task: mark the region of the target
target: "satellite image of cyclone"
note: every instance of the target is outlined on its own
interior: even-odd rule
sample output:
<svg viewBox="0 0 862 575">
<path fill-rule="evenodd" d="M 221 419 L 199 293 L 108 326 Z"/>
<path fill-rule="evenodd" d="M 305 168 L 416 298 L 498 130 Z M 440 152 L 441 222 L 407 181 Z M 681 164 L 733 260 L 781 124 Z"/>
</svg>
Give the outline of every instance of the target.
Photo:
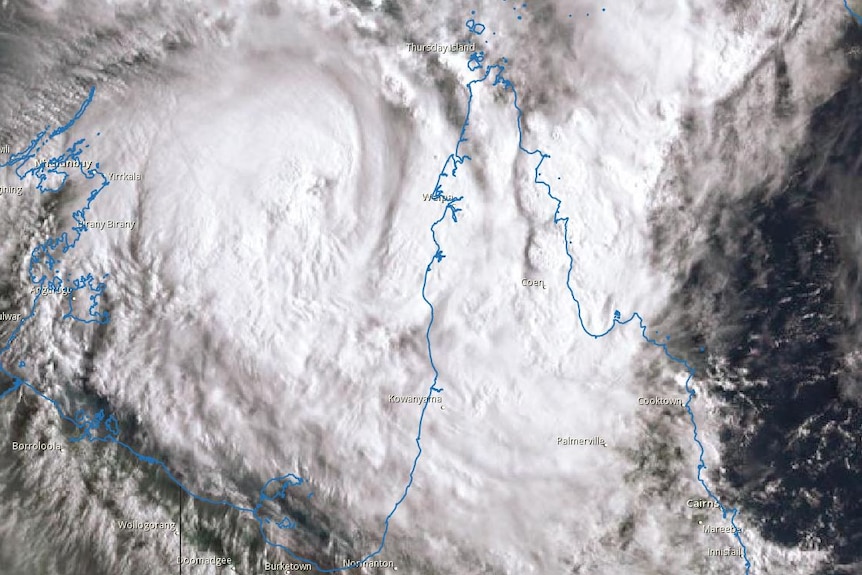
<svg viewBox="0 0 862 575">
<path fill-rule="evenodd" d="M 0 525 L 0 575 L 110 575 L 316 573 L 428 575 L 862 575 L 862 1 L 401 0 L 3 0 L 0 4 Z"/>
</svg>

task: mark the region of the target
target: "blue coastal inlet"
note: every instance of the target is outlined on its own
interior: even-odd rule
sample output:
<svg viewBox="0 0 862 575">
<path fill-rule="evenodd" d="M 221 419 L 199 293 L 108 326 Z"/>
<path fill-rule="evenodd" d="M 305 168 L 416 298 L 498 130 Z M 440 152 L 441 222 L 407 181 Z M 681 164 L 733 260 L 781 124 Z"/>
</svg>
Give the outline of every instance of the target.
<svg viewBox="0 0 862 575">
<path fill-rule="evenodd" d="M 862 16 L 853 9 L 850 4 L 850 0 L 844 0 L 844 6 L 847 11 L 858 23 L 862 24 Z"/>
</svg>

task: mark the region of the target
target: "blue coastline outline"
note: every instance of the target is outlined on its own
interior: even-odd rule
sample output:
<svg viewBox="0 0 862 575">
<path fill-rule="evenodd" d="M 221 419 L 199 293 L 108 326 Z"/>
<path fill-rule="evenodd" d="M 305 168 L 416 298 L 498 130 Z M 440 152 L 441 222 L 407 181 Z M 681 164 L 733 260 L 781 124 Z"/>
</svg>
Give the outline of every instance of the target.
<svg viewBox="0 0 862 575">
<path fill-rule="evenodd" d="M 731 524 L 735 529 L 734 535 L 742 550 L 745 564 L 745 574 L 749 575 L 752 566 L 748 556 L 748 551 L 735 521 L 738 514 L 738 509 L 726 507 L 708 485 L 702 473 L 707 469 L 704 459 L 705 449 L 699 438 L 698 429 L 691 403 L 697 394 L 691 384 L 696 372 L 693 366 L 686 360 L 675 356 L 670 353 L 667 343 L 663 343 L 647 335 L 647 326 L 643 318 L 638 312 L 634 312 L 625 320 L 621 319 L 621 313 L 616 311 L 609 327 L 598 333 L 591 332 L 584 323 L 581 305 L 571 285 L 571 278 L 574 267 L 574 258 L 569 249 L 569 218 L 560 215 L 562 201 L 553 194 L 549 183 L 541 179 L 540 169 L 545 160 L 551 157 L 538 149 L 529 150 L 523 146 L 523 134 L 521 126 L 522 111 L 517 102 L 517 93 L 512 89 L 518 115 L 519 149 L 529 156 L 539 155 L 539 160 L 534 169 L 534 183 L 544 188 L 547 194 L 556 204 L 554 216 L 554 224 L 563 224 L 565 249 L 569 264 L 566 281 L 566 286 L 572 299 L 576 306 L 579 324 L 584 333 L 595 339 L 599 339 L 608 335 L 618 326 L 624 326 L 636 320 L 642 337 L 649 344 L 662 350 L 666 358 L 683 367 L 688 373 L 685 383 L 687 399 L 684 405 L 692 425 L 693 439 L 699 451 L 696 477 L 708 496 L 718 505 L 724 519 L 728 519 L 729 514 Z M 671 336 L 666 336 L 666 342 Z M 508 80 L 502 81 L 508 84 Z"/>
<path fill-rule="evenodd" d="M 264 528 L 268 526 L 283 530 L 297 529 L 297 523 L 287 515 L 277 522 L 260 514 L 265 503 L 286 498 L 288 489 L 305 484 L 305 479 L 293 473 L 274 477 L 264 483 L 254 507 L 238 505 L 224 499 L 213 499 L 193 492 L 173 474 L 165 462 L 143 454 L 119 439 L 121 431 L 116 417 L 101 410 L 91 415 L 80 409 L 72 418 L 60 404 L 25 380 L 6 370 L 0 361 L 0 372 L 13 379 L 13 384 L 0 394 L 0 400 L 23 388 L 53 405 L 61 419 L 75 427 L 81 434 L 68 440 L 75 444 L 83 441 L 115 444 L 145 463 L 161 468 L 169 479 L 189 496 L 204 503 L 226 507 L 250 515 L 257 523 L 264 543 L 281 550 L 297 561 L 308 564 L 321 573 L 339 572 L 359 567 L 383 551 L 393 516 L 408 496 L 423 449 L 421 443 L 423 425 L 430 400 L 421 408 L 415 441 L 417 450 L 404 489 L 386 517 L 379 547 L 364 557 L 342 567 L 324 568 L 314 561 L 298 555 L 289 548 L 270 539 Z M 696 371 L 686 360 L 673 356 L 666 345 L 648 336 L 644 319 L 636 312 L 624 321 L 617 310 L 609 328 L 599 333 L 591 333 L 584 324 L 580 304 L 571 285 L 574 258 L 569 249 L 569 218 L 560 215 L 562 201 L 553 194 L 549 183 L 541 179 L 540 169 L 549 155 L 538 149 L 530 150 L 523 145 L 522 112 L 514 85 L 504 77 L 505 64 L 484 65 L 485 52 L 475 52 L 470 55 L 467 66 L 472 72 L 484 67 L 484 75 L 466 83 L 468 95 L 465 116 L 454 151 L 447 158 L 437 178 L 432 198 L 439 199 L 444 195 L 444 184 L 451 178 L 456 178 L 458 167 L 471 158 L 460 153 L 470 121 L 475 86 L 492 78 L 492 86 L 499 86 L 513 94 L 513 106 L 517 112 L 518 148 L 527 155 L 538 158 L 534 171 L 534 183 L 543 188 L 556 205 L 554 225 L 563 224 L 565 252 L 569 260 L 566 284 L 576 308 L 581 329 L 594 339 L 602 338 L 619 326 L 637 321 L 644 341 L 662 350 L 667 358 L 685 368 L 689 375 L 684 384 L 689 397 L 685 404 L 692 426 L 694 442 L 699 448 L 697 480 L 735 528 L 738 509 L 726 507 L 709 487 L 702 474 L 705 470 L 704 453 L 691 403 L 696 395 L 691 383 Z M 93 202 L 110 183 L 98 164 L 86 171 L 80 161 L 78 168 L 81 176 L 96 183 L 84 206 L 71 214 L 75 223 L 71 234 L 65 232 L 38 245 L 31 252 L 29 276 L 35 294 L 28 314 L 21 319 L 0 351 L 0 359 L 9 351 L 26 323 L 35 316 L 41 297 L 47 293 L 58 292 L 68 297 L 68 310 L 61 318 L 84 323 L 109 323 L 109 312 L 98 310 L 98 300 L 107 285 L 89 273 L 63 279 L 60 270 L 62 255 L 75 248 L 88 227 L 86 218 Z M 52 140 L 68 131 L 84 114 L 94 99 L 95 88 L 91 88 L 83 104 L 68 123 L 53 130 L 46 126 L 23 151 L 12 154 L 0 167 L 12 168 L 21 181 L 31 176 L 37 180 L 35 187 L 41 193 L 59 193 L 70 176 L 59 164 L 79 161 L 87 146 L 84 139 L 76 141 L 61 154 L 41 163 L 36 161 L 37 155 Z M 437 237 L 436 228 L 448 218 L 457 224 L 460 196 L 447 199 L 439 218 L 432 223 L 429 230 L 435 248 L 423 276 L 421 297 L 428 306 L 430 314 L 425 336 L 429 363 L 433 372 L 433 380 L 427 392 L 427 399 L 444 391 L 438 384 L 440 375 L 433 358 L 431 332 L 435 318 L 435 307 L 427 296 L 428 277 L 434 266 L 446 257 Z M 73 314 L 73 301 L 77 292 L 90 292 L 86 318 Z M 751 567 L 746 548 L 737 528 L 735 538 L 742 547 L 747 575 Z M 480 35 L 485 27 L 471 18 L 466 25 L 470 32 Z M 60 185 L 48 186 L 47 180 L 60 178 Z"/>
<path fill-rule="evenodd" d="M 849 4 L 849 0 L 843 0 L 844 6 L 847 11 L 857 22 L 857 23 L 862 24 L 862 15 L 857 13 L 851 8 Z"/>
</svg>

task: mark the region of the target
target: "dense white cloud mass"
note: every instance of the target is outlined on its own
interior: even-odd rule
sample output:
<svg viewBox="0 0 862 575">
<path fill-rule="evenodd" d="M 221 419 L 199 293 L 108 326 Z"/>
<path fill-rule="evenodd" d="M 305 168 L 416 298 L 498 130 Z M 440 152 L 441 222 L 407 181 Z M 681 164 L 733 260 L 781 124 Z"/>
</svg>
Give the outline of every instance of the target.
<svg viewBox="0 0 862 575">
<path fill-rule="evenodd" d="M 65 269 L 110 275 L 99 306 L 112 314 L 107 326 L 62 320 L 62 299 L 46 297 L 3 358 L 3 366 L 58 400 L 67 411 L 105 409 L 118 417 L 121 440 L 137 452 L 160 460 L 198 496 L 254 509 L 265 481 L 292 472 L 307 481 L 262 509 L 276 522 L 287 516 L 299 523 L 295 530 L 265 526 L 266 536 L 325 569 L 365 557 L 381 545 L 386 518 L 405 491 L 416 454 L 421 402 L 440 373 L 421 428 L 422 451 L 408 496 L 392 519 L 378 560 L 392 561 L 400 573 L 564 574 L 747 573 L 743 557 L 708 557 L 708 549 L 739 549 L 732 533 L 704 533 L 703 524 L 730 528 L 720 511 L 694 509 L 686 502 L 708 498 L 696 475 L 700 455 L 685 408 L 687 370 L 642 338 L 637 319 L 599 339 L 591 335 L 638 311 L 654 337 L 700 368 L 696 332 L 674 312 L 676 287 L 709 239 L 698 218 L 714 203 L 717 180 L 727 198 L 740 198 L 765 172 L 781 175 L 806 131 L 810 112 L 838 89 L 848 65 L 836 45 L 849 19 L 837 5 L 761 3 L 549 4 L 367 2 L 71 3 L 6 3 L 3 137 L 19 148 L 46 123 L 63 123 L 94 84 L 96 100 L 56 151 L 84 136 L 90 146 L 83 154 L 111 179 L 86 218 L 92 222 L 129 222 L 128 228 L 91 228 L 61 262 Z M 49 404 L 24 388 L 0 403 L 4 441 L 54 441 L 67 446 L 60 454 L 7 453 L 0 463 L 7 523 L 1 529 L 0 557 L 11 573 L 169 573 L 177 569 L 176 557 L 232 557 L 238 573 L 262 573 L 264 562 L 296 560 L 265 544 L 250 513 L 185 497 L 162 470 L 112 443 L 65 443 L 74 432 Z M 29 252 L 47 237 L 69 230 L 92 188 L 77 180 L 59 195 L 41 195 L 25 180 L 23 196 L 1 196 L 3 282 L 0 303 L 8 313 L 27 313 Z M 737 507 L 751 573 L 816 573 L 827 550 L 777 542 L 762 535 L 721 474 L 725 399 L 698 376 L 693 407 L 709 471 L 703 476 L 728 507 Z M 412 53 L 405 43 L 474 43 L 514 83 L 523 117 L 518 116 L 512 91 L 484 76 L 467 68 L 468 53 Z M 780 119 L 767 113 L 777 95 L 775 53 L 795 88 Z M 181 553 L 175 529 L 123 530 L 116 521 L 179 522 L 181 500 L 185 527 Z M 549 154 L 540 169 L 569 225 L 554 221 L 557 204 L 534 179 L 538 156 L 523 154 L 522 146 Z M 430 199 L 442 168 L 443 198 L 459 197 L 456 223 L 446 202 Z M 471 158 L 450 173 L 469 101 L 470 114 L 459 150 Z M 717 131 L 738 128 L 737 147 L 717 146 Z M 472 14 L 488 27 L 481 36 L 470 35 L 463 24 Z M 18 178 L 0 171 L 0 186 L 15 186 Z M 194 573 L 222 573 L 223 567 L 195 566 Z M 642 405 L 657 396 L 673 405 Z"/>
</svg>

